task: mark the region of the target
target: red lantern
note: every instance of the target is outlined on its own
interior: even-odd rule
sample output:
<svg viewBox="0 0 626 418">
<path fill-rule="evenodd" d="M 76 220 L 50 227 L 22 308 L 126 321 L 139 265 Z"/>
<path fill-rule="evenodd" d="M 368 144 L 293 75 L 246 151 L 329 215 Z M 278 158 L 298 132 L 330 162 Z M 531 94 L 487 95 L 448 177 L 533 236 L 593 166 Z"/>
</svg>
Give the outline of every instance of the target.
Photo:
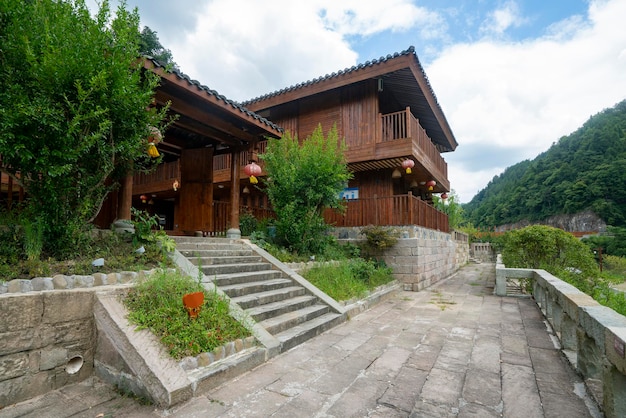
<svg viewBox="0 0 626 418">
<path fill-rule="evenodd" d="M 427 186 L 429 191 L 432 191 L 436 185 L 436 182 L 433 180 L 431 180 L 427 182 L 426 185 Z"/>
<path fill-rule="evenodd" d="M 141 195 L 140 198 L 141 202 L 145 204 L 147 200 L 147 196 L 145 195 Z"/>
<path fill-rule="evenodd" d="M 443 192 L 445 193 L 441 194 L 441 199 L 445 200 L 445 199 L 449 198 L 448 197 L 447 193 Z"/>
<path fill-rule="evenodd" d="M 411 159 L 407 159 L 402 162 L 402 168 L 405 169 L 406 173 L 407 174 L 411 174 L 412 171 L 411 170 L 414 166 L 415 164 L 413 160 Z"/>
<path fill-rule="evenodd" d="M 250 178 L 250 183 L 253 184 L 257 184 L 259 180 L 255 177 L 259 175 L 260 175 L 262 171 L 261 167 L 254 162 L 250 162 L 249 164 L 244 167 L 244 171 Z"/>
</svg>

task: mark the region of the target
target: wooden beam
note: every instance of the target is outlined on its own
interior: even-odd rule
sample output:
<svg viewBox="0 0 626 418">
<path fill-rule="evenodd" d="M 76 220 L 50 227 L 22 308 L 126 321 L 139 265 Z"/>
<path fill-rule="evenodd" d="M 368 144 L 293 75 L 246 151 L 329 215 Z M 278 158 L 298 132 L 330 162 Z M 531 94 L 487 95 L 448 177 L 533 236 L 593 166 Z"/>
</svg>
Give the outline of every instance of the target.
<svg viewBox="0 0 626 418">
<path fill-rule="evenodd" d="M 219 131 L 225 134 L 221 139 L 225 142 L 233 143 L 235 139 L 227 137 L 230 136 L 241 140 L 250 141 L 255 141 L 257 137 L 227 122 L 222 118 L 200 110 L 197 106 L 192 105 L 187 101 L 162 91 L 157 91 L 156 94 L 157 101 L 162 103 L 171 102 L 170 110 L 195 120 L 208 127 Z"/>
<path fill-rule="evenodd" d="M 145 68 L 160 76 L 161 78 L 194 96 L 198 99 L 204 102 L 208 102 L 215 106 L 232 115 L 239 118 L 249 124 L 256 127 L 270 135 L 280 138 L 283 134 L 280 130 L 260 120 L 254 115 L 250 115 L 240 109 L 234 108 L 232 104 L 210 93 L 196 85 L 192 84 L 187 80 L 179 77 L 176 73 L 168 72 L 162 67 L 156 66 L 153 60 L 145 59 L 143 63 Z"/>
</svg>

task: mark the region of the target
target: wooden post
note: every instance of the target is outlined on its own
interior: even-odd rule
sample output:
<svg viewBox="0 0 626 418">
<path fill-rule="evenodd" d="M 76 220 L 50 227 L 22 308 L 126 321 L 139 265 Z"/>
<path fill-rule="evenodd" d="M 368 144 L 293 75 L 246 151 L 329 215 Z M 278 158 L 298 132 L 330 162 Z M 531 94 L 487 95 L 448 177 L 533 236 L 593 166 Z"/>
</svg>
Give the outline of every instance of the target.
<svg viewBox="0 0 626 418">
<path fill-rule="evenodd" d="M 230 227 L 227 232 L 227 238 L 237 239 L 241 238 L 241 233 L 239 226 L 240 218 L 239 220 L 240 186 L 240 151 L 238 150 L 231 153 L 231 193 L 230 198 L 231 204 L 230 223 Z"/>
<path fill-rule="evenodd" d="M 121 186 L 119 193 L 119 201 L 117 209 L 117 220 L 130 220 L 131 218 L 132 195 L 133 177 L 132 171 L 126 175 L 122 181 Z"/>
</svg>

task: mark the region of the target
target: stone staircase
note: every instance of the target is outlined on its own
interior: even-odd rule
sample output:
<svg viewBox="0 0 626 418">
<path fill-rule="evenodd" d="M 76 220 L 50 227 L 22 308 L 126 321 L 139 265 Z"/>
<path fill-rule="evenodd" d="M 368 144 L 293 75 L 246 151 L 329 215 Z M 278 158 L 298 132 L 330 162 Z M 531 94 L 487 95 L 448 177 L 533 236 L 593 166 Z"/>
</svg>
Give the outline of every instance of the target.
<svg viewBox="0 0 626 418">
<path fill-rule="evenodd" d="M 205 283 L 211 282 L 227 295 L 242 309 L 280 343 L 280 352 L 285 351 L 344 321 L 346 316 L 321 297 L 314 294 L 317 289 L 311 289 L 312 285 L 298 281 L 287 272 L 265 259 L 243 241 L 223 238 L 181 237 L 176 238 L 178 251 L 203 272 Z"/>
</svg>

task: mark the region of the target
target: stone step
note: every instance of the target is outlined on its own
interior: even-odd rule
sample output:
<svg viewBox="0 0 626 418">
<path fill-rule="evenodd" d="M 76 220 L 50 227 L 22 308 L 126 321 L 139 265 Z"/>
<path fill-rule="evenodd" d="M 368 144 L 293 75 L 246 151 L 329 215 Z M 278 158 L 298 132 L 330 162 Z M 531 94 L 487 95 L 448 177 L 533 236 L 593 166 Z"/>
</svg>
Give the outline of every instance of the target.
<svg viewBox="0 0 626 418">
<path fill-rule="evenodd" d="M 338 313 L 330 313 L 330 312 L 293 327 L 274 335 L 281 343 L 281 351 L 283 352 L 290 349 L 315 336 L 337 325 L 343 321 L 343 316 Z"/>
<path fill-rule="evenodd" d="M 274 335 L 313 319 L 329 312 L 329 308 L 327 305 L 315 304 L 271 318 L 259 322 L 259 324 L 265 328 L 269 333 Z"/>
<path fill-rule="evenodd" d="M 233 243 L 242 244 L 240 240 L 236 239 L 232 239 L 223 237 L 204 237 L 182 236 L 170 236 L 178 243 L 209 243 L 228 244 Z"/>
<path fill-rule="evenodd" d="M 220 286 L 220 290 L 227 294 L 231 298 L 242 296 L 254 293 L 258 293 L 287 287 L 292 285 L 292 280 L 281 278 L 259 281 Z"/>
<path fill-rule="evenodd" d="M 267 263 L 246 263 L 244 264 L 226 264 L 214 265 L 202 266 L 202 270 L 205 275 L 210 276 L 233 273 L 250 272 L 267 270 L 271 270 L 271 264 Z"/>
<path fill-rule="evenodd" d="M 255 263 L 259 263 L 263 261 L 262 257 L 254 255 L 248 255 L 244 256 L 231 256 L 209 257 L 187 257 L 194 265 L 199 266 L 219 265 L 230 264 L 238 264 Z"/>
<path fill-rule="evenodd" d="M 217 286 L 220 287 L 237 284 L 266 280 L 270 280 L 282 277 L 283 275 L 281 271 L 271 269 L 273 270 L 264 270 L 245 272 L 230 273 L 226 274 L 216 275 L 208 278 Z"/>
<path fill-rule="evenodd" d="M 230 299 L 239 305 L 244 310 L 269 303 L 281 301 L 298 296 L 301 296 L 305 294 L 305 288 L 298 286 L 290 286 L 284 288 L 246 295 L 233 298 Z"/>
<path fill-rule="evenodd" d="M 296 297 L 285 300 L 265 304 L 247 309 L 246 312 L 256 321 L 261 321 L 278 316 L 296 310 L 302 309 L 306 307 L 311 306 L 317 303 L 317 297 L 310 295 L 304 295 Z"/>
<path fill-rule="evenodd" d="M 212 243 L 177 243 L 176 248 L 180 251 L 190 251 L 213 250 L 228 250 L 232 251 L 245 250 L 247 249 L 243 244 L 239 243 Z"/>
<path fill-rule="evenodd" d="M 179 250 L 182 255 L 190 259 L 194 257 L 220 257 L 243 256 L 247 256 L 255 254 L 251 249 L 238 249 L 234 250 L 222 249 L 206 249 L 184 250 Z"/>
</svg>

